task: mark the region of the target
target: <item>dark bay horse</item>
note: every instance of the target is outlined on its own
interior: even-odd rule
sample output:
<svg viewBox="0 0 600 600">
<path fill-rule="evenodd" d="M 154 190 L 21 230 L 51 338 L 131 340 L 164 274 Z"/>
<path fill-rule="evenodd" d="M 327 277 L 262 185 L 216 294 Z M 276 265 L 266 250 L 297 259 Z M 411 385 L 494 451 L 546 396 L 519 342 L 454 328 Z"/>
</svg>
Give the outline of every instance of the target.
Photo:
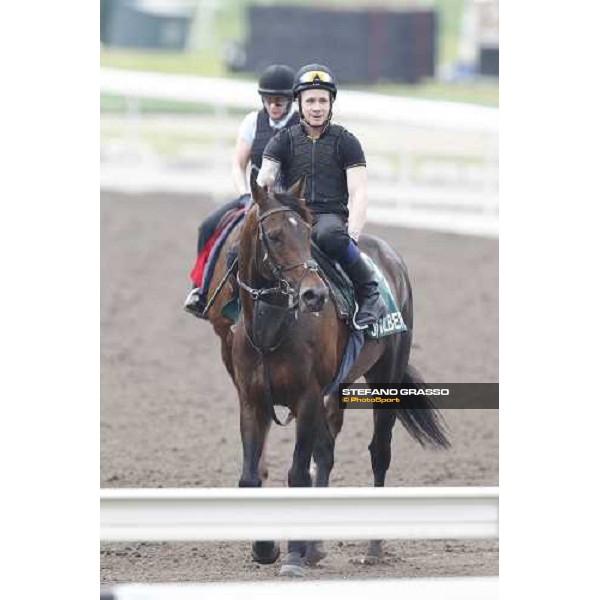
<svg viewBox="0 0 600 600">
<path fill-rule="evenodd" d="M 326 287 L 311 257 L 311 215 L 304 202 L 300 182 L 287 192 L 277 193 L 261 188 L 251 181 L 253 203 L 244 221 L 231 236 L 228 245 L 240 245 L 237 281 L 232 279 L 216 298 L 208 316 L 222 342 L 222 358 L 239 394 L 243 465 L 239 487 L 260 487 L 267 476 L 265 443 L 271 423 L 275 419 L 274 404 L 288 407 L 296 422 L 296 441 L 292 464 L 288 474 L 289 487 L 307 487 L 313 485 L 310 471 L 311 457 L 316 463 L 315 486 L 327 486 L 334 461 L 335 440 L 342 427 L 344 412 L 340 409 L 337 394 L 323 398 L 323 391 L 334 378 L 349 337 L 348 326 L 339 320 Z M 388 383 L 407 388 L 417 388 L 426 385 L 409 363 L 413 322 L 412 294 L 406 266 L 388 244 L 372 236 L 362 235 L 359 247 L 372 258 L 389 281 L 408 330 L 377 340 L 368 340 L 344 382 L 349 384 L 364 376 L 367 382 Z M 407 396 L 402 409 L 373 409 L 373 434 L 369 447 L 375 486 L 383 486 L 391 458 L 392 428 L 398 419 L 421 446 L 445 447 L 449 445 L 438 411 L 425 395 Z M 281 575 L 302 575 L 304 563 L 313 564 L 325 556 L 320 542 L 290 541 Z M 252 553 L 255 561 L 266 564 L 274 562 L 280 554 L 276 542 L 253 542 Z M 235 286 L 239 286 L 241 309 L 239 321 L 233 326 L 219 311 L 230 298 Z M 381 554 L 381 541 L 370 541 L 365 560 L 373 563 Z M 214 292 L 226 268 L 223 250 L 209 295 Z"/>
</svg>

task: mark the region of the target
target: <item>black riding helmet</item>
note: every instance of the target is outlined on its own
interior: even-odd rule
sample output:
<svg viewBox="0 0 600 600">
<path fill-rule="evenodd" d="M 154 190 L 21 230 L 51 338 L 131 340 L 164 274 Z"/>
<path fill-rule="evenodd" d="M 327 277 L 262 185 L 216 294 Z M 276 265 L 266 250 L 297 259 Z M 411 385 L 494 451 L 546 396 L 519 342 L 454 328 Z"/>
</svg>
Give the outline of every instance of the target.
<svg viewBox="0 0 600 600">
<path fill-rule="evenodd" d="M 293 96 L 295 100 L 302 91 L 310 89 L 324 89 L 330 92 L 332 100 L 335 100 L 337 93 L 337 85 L 335 77 L 330 68 L 324 65 L 318 64 L 310 64 L 302 67 L 295 75 L 293 83 Z"/>
<path fill-rule="evenodd" d="M 285 65 L 274 64 L 266 68 L 260 77 L 259 82 L 258 93 L 261 95 L 283 96 L 292 100 L 293 94 L 294 71 L 289 67 Z"/>
</svg>

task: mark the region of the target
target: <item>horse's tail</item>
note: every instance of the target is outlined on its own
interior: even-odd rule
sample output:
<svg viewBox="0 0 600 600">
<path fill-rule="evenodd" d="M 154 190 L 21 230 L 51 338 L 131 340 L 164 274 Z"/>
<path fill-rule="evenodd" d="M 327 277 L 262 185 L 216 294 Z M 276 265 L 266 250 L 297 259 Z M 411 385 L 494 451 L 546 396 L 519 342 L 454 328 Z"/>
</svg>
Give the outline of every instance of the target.
<svg viewBox="0 0 600 600">
<path fill-rule="evenodd" d="M 443 417 L 434 402 L 427 395 L 407 395 L 402 398 L 402 408 L 397 409 L 397 416 L 412 437 L 423 446 L 428 445 L 441 448 L 449 448 L 451 444 L 446 434 L 446 427 Z M 419 372 L 409 364 L 401 382 L 404 389 L 423 389 L 427 387 Z"/>
</svg>

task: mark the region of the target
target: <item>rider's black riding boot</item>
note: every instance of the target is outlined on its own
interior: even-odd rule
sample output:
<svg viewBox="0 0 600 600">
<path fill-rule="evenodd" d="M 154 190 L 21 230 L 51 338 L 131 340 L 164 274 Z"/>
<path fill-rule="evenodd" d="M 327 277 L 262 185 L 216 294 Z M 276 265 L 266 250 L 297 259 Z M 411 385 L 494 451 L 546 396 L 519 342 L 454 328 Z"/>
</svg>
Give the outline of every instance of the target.
<svg viewBox="0 0 600 600">
<path fill-rule="evenodd" d="M 364 328 L 376 322 L 379 317 L 385 312 L 385 306 L 378 290 L 378 285 L 374 271 L 362 256 L 350 265 L 343 266 L 346 272 L 352 281 L 355 287 L 359 305 L 358 312 L 354 320 L 356 326 L 360 328 Z"/>
<path fill-rule="evenodd" d="M 206 299 L 203 294 L 200 293 L 200 288 L 194 287 L 188 295 L 184 304 L 184 309 L 188 312 L 201 319 L 208 319 L 208 315 L 204 315 L 204 311 L 206 306 Z"/>
</svg>

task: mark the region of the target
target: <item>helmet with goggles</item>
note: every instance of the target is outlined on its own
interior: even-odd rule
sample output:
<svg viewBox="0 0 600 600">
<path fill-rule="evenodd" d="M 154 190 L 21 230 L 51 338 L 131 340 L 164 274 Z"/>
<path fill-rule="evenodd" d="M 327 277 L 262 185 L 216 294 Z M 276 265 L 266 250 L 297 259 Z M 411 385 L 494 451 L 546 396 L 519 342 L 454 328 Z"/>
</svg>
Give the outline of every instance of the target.
<svg viewBox="0 0 600 600">
<path fill-rule="evenodd" d="M 337 93 L 337 86 L 335 78 L 332 72 L 327 66 L 318 64 L 310 64 L 301 68 L 295 75 L 293 85 L 293 95 L 295 99 L 303 91 L 311 89 L 323 89 L 329 91 L 333 100 L 335 100 Z"/>
</svg>

